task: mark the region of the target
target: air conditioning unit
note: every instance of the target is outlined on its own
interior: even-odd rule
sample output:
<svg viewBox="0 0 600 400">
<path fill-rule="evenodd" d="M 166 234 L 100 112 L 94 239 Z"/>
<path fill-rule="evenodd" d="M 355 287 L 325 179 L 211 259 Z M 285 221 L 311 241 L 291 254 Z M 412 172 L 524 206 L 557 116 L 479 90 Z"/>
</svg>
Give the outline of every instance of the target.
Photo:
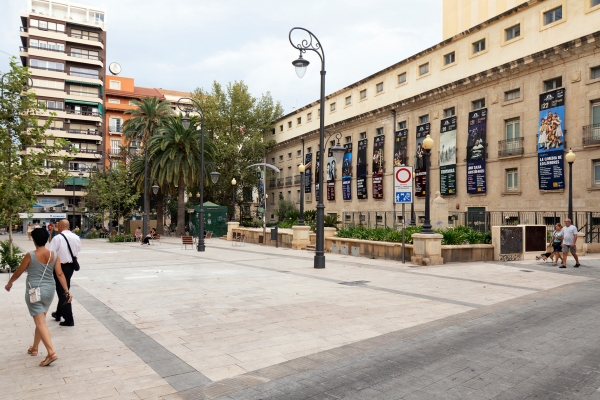
<svg viewBox="0 0 600 400">
<path fill-rule="evenodd" d="M 70 123 L 71 122 L 70 119 L 65 119 L 65 123 Z"/>
<path fill-rule="evenodd" d="M 68 211 L 68 207 L 67 206 L 63 206 L 62 209 L 62 211 Z"/>
<path fill-rule="evenodd" d="M 49 207 L 49 211 L 52 212 L 54 211 L 54 207 Z"/>
<path fill-rule="evenodd" d="M 101 126 L 101 122 L 96 122 L 96 126 Z"/>
</svg>

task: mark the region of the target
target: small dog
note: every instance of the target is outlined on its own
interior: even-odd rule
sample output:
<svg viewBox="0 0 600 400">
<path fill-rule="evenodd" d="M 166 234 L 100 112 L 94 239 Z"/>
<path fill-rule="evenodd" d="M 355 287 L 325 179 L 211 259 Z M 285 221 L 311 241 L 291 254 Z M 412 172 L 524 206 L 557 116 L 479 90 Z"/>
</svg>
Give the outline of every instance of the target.
<svg viewBox="0 0 600 400">
<path fill-rule="evenodd" d="M 540 256 L 536 256 L 535 259 L 538 260 L 543 260 L 545 263 L 551 255 L 553 253 L 547 252 L 546 253 L 542 253 Z"/>
</svg>

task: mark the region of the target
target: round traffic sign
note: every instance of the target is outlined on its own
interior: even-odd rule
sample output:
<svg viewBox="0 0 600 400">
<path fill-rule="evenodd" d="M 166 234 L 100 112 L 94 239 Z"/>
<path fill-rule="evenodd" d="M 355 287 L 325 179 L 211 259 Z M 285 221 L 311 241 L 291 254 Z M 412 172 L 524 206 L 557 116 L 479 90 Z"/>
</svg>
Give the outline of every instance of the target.
<svg viewBox="0 0 600 400">
<path fill-rule="evenodd" d="M 406 168 L 399 168 L 396 173 L 395 177 L 397 182 L 403 184 L 408 182 L 412 180 L 412 175 L 410 169 Z"/>
</svg>

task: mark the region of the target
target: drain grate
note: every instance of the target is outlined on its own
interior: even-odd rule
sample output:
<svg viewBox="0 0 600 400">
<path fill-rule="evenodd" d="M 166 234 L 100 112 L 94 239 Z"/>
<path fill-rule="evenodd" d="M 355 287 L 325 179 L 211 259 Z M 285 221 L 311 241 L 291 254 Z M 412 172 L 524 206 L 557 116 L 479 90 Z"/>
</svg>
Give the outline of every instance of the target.
<svg viewBox="0 0 600 400">
<path fill-rule="evenodd" d="M 370 282 L 371 281 L 367 281 L 361 280 L 362 281 L 357 281 L 341 282 L 338 284 L 350 286 L 355 286 L 364 285 Z"/>
<path fill-rule="evenodd" d="M 529 270 L 521 270 L 519 271 L 526 272 L 533 272 L 535 271 Z"/>
</svg>

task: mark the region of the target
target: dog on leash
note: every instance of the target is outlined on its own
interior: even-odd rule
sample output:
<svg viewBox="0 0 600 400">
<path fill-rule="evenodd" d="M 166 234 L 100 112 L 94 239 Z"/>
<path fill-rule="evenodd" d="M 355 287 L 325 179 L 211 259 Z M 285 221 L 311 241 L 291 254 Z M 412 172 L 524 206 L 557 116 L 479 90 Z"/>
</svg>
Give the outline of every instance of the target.
<svg viewBox="0 0 600 400">
<path fill-rule="evenodd" d="M 543 260 L 545 263 L 551 255 L 553 253 L 547 252 L 546 253 L 542 253 L 540 256 L 536 256 L 535 259 L 538 260 Z"/>
</svg>

